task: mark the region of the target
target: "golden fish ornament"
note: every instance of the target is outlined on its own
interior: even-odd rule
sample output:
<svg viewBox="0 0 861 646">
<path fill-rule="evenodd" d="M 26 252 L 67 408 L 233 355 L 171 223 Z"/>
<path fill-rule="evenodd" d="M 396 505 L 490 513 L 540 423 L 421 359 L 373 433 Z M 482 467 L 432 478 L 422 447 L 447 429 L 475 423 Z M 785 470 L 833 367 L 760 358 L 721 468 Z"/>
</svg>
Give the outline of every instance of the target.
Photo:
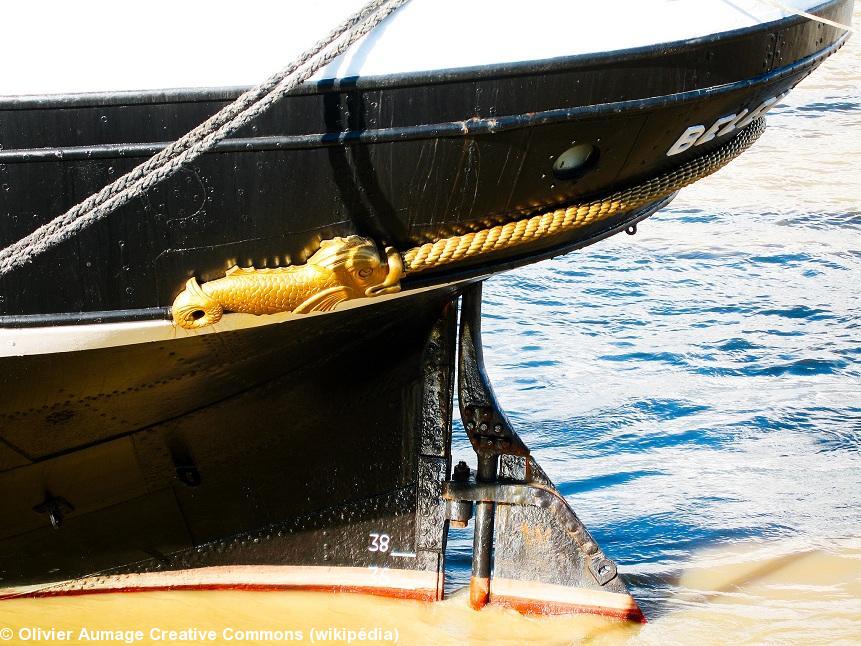
<svg viewBox="0 0 861 646">
<path fill-rule="evenodd" d="M 172 314 L 175 324 L 187 329 L 196 329 L 217 323 L 225 312 L 239 312 L 260 315 L 284 312 L 303 313 L 332 310 L 341 302 L 350 299 L 398 292 L 404 271 L 402 258 L 396 249 L 386 247 L 386 259 L 382 258 L 375 241 L 359 236 L 347 236 L 323 241 L 319 249 L 302 265 L 263 269 L 232 267 L 223 278 L 199 284 L 195 278 L 188 279 L 184 290 L 176 297 L 172 307 Z"/>
</svg>

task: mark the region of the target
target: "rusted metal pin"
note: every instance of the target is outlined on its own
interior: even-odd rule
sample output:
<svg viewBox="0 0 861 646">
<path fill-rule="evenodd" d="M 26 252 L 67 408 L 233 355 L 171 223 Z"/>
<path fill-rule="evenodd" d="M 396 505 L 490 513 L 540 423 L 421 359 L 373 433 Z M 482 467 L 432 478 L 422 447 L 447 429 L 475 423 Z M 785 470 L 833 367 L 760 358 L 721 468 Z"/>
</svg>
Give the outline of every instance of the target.
<svg viewBox="0 0 861 646">
<path fill-rule="evenodd" d="M 493 534 L 495 503 L 491 502 L 477 502 L 475 508 L 475 519 L 472 570 L 472 575 L 470 581 L 470 604 L 473 609 L 480 609 L 489 603 L 490 596 L 490 580 L 492 561 Z M 478 457 L 478 466 L 476 474 L 476 481 L 482 483 L 496 482 L 499 462 L 499 456 L 494 453 L 481 453 Z"/>
</svg>

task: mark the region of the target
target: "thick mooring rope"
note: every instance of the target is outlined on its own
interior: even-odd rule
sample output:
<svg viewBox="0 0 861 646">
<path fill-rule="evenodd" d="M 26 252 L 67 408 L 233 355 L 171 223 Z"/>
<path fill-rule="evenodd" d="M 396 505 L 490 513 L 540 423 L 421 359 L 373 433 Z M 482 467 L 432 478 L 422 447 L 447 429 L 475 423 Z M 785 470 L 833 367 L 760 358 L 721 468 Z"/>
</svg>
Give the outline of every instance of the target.
<svg viewBox="0 0 861 646">
<path fill-rule="evenodd" d="M 851 33 L 855 33 L 855 29 L 849 25 L 838 22 L 789 6 L 779 0 L 761 0 L 761 1 L 778 8 L 787 13 L 806 18 L 810 20 L 841 29 Z"/>
<path fill-rule="evenodd" d="M 219 142 L 261 114 L 291 90 L 305 81 L 371 30 L 396 9 L 410 0 L 371 0 L 359 11 L 351 16 L 289 65 L 263 83 L 247 91 L 206 121 L 131 171 L 25 237 L 0 251 L 0 277 L 29 262 L 41 253 L 69 239 L 82 229 L 105 217 L 128 202 L 143 195 L 146 191 L 211 149 Z"/>
<path fill-rule="evenodd" d="M 669 195 L 694 182 L 717 171 L 752 145 L 765 130 L 765 118 L 761 117 L 747 126 L 720 148 L 691 160 L 681 166 L 635 186 L 617 191 L 605 197 L 557 209 L 505 224 L 445 238 L 403 251 L 404 269 L 407 274 L 424 271 L 492 252 L 528 244 L 540 239 L 571 231 L 606 219 L 612 216 L 641 207 Z"/>
</svg>

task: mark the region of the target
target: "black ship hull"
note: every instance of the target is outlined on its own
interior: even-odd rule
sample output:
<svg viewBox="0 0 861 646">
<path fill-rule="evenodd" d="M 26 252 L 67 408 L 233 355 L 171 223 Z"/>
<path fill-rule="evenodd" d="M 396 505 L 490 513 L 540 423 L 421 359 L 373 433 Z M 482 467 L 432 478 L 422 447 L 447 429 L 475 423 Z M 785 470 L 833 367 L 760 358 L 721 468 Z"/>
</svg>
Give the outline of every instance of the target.
<svg viewBox="0 0 861 646">
<path fill-rule="evenodd" d="M 280 565 L 319 567 L 303 574 L 301 587 L 405 589 L 404 596 L 437 599 L 441 543 L 423 552 L 416 543 L 416 512 L 423 374 L 422 351 L 432 327 L 452 296 L 444 289 L 421 296 L 268 328 L 219 334 L 216 353 L 208 337 L 175 341 L 155 356 L 150 346 L 128 346 L 124 358 L 111 349 L 79 352 L 65 368 L 86 380 L 116 374 L 117 363 L 128 367 L 115 397 L 92 396 L 53 414 L 56 444 L 43 432 L 7 438 L 20 452 L 53 456 L 5 471 L 2 476 L 3 506 L 11 523 L 4 523 L 1 544 L 3 584 L 14 587 L 39 586 L 49 593 L 64 590 L 50 582 L 74 580 L 99 572 L 111 582 L 107 589 L 151 587 L 289 587 L 290 567 L 261 579 L 246 579 L 241 568 Z M 167 422 L 148 424 L 127 417 L 152 405 L 153 385 L 162 403 L 182 402 Z M 53 528 L 46 513 L 35 512 L 29 498 L 35 493 L 69 502 L 58 530 Z M 346 573 L 324 579 L 333 568 L 364 568 L 390 566 L 399 571 L 351 579 Z M 444 459 L 449 431 L 441 411 L 435 454 Z M 165 371 L 154 384 L 140 382 L 143 365 L 161 365 Z M 185 411 L 192 381 L 205 398 L 191 412 Z M 368 552 L 370 533 L 388 536 L 384 551 Z M 234 571 L 215 577 L 224 566 L 234 566 Z M 115 408 L 108 402 L 117 396 L 124 402 Z M 92 577 L 83 588 L 99 589 Z M 175 573 L 206 567 L 197 574 Z M 16 428 L 33 430 L 25 421 Z M 137 433 L 120 431 L 141 426 Z"/>
<path fill-rule="evenodd" d="M 22 433 L 5 439 L 0 487 L 6 494 L 0 503 L 5 520 L 0 537 L 1 598 L 174 589 L 300 590 L 354 592 L 428 601 L 443 599 L 446 537 L 452 512 L 444 491 L 452 479 L 451 442 L 455 374 L 457 332 L 455 289 L 448 286 L 374 305 L 252 330 L 219 334 L 216 353 L 210 336 L 178 340 L 158 354 L 145 345 L 129 346 L 122 357 L 113 349 L 78 352 L 66 369 L 79 375 L 78 387 L 118 374 L 117 365 L 128 366 L 115 394 L 85 397 L 47 415 L 53 432 L 35 433 L 27 422 L 14 425 Z M 589 612 L 635 621 L 643 618 L 618 576 L 600 584 L 589 575 L 576 589 L 569 586 L 596 562 L 594 552 L 573 551 L 564 525 L 500 510 L 494 523 L 499 536 L 516 536 L 531 524 L 560 544 L 537 576 L 529 544 L 509 539 L 496 547 L 492 600 L 530 613 Z M 128 417 L 152 404 L 151 390 L 158 389 L 161 415 L 175 402 L 189 402 L 189 379 L 194 379 L 203 397 L 195 409 L 153 425 Z M 527 451 L 526 457 L 509 456 L 499 466 L 503 481 L 553 488 Z M 168 370 L 153 384 L 139 383 L 143 363 Z M 534 502 L 564 517 L 563 503 Z M 582 543 L 593 540 L 571 513 Z M 38 454 L 44 458 L 24 462 L 19 456 Z"/>
<path fill-rule="evenodd" d="M 448 524 L 476 517 L 475 589 L 527 612 L 588 611 L 631 619 L 643 618 L 615 571 L 517 437 L 492 397 L 478 356 L 463 355 L 476 321 L 456 323 L 456 300 L 491 274 L 564 253 L 632 227 L 673 199 L 669 188 L 624 209 L 616 197 L 734 146 L 780 98 L 844 42 L 844 30 L 800 16 L 727 34 L 610 54 L 445 72 L 322 82 L 301 87 L 250 126 L 137 200 L 0 280 L 0 598 L 147 589 L 225 588 L 345 590 L 429 600 L 441 599 Z M 228 89 L 6 98 L 0 101 L 0 246 L 6 246 L 96 191 L 234 99 L 240 90 Z M 223 321 L 198 328 L 179 325 L 175 301 L 200 278 L 204 289 L 240 269 L 308 266 L 327 240 L 369 240 L 389 254 L 593 200 L 600 215 L 553 234 L 402 275 L 396 288 L 323 312 L 292 307 L 280 315 L 226 307 Z M 458 387 L 466 427 L 479 457 L 478 470 L 455 483 L 450 451 L 456 362 L 458 374 L 482 376 Z M 837 0 L 815 10 L 828 21 L 849 22 L 853 3 Z M 546 540 L 538 547 L 512 537 L 523 526 L 539 527 Z M 559 162 L 568 150 L 585 143 L 589 152 L 572 169 Z M 488 558 L 496 532 L 492 580 Z"/>
<path fill-rule="evenodd" d="M 13 325 L 24 315 L 50 324 L 58 314 L 91 314 L 90 318 L 162 315 L 191 275 L 209 281 L 233 265 L 271 267 L 304 262 L 325 238 L 358 234 L 401 249 L 628 187 L 718 147 L 738 132 L 729 120 L 698 145 L 667 155 L 689 127 L 703 123 L 704 131 L 723 117 L 767 109 L 843 43 L 845 31 L 797 16 L 726 34 L 626 51 L 504 66 L 317 83 L 304 86 L 201 159 L 104 220 L 36 259 L 31 266 L 0 278 L 0 325 Z M 234 99 L 239 89 L 223 89 L 0 98 L 0 214 L 0 246 L 9 245 L 117 178 Z M 589 161 L 570 177 L 553 165 L 574 142 L 595 146 Z M 836 0 L 817 10 L 823 17 L 844 22 L 851 20 L 851 2 Z"/>
</svg>

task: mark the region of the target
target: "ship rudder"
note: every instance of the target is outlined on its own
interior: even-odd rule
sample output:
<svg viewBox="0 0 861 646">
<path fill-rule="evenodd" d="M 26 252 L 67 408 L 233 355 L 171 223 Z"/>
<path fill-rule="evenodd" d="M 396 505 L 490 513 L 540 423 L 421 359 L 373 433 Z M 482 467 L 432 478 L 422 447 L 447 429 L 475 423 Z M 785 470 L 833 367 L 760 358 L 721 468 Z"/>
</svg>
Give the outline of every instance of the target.
<svg viewBox="0 0 861 646">
<path fill-rule="evenodd" d="M 498 404 L 484 366 L 481 342 L 481 283 L 468 287 L 462 298 L 458 362 L 458 397 L 465 430 L 477 457 L 477 469 L 472 473 L 464 462 L 454 470 L 453 479 L 445 483 L 444 495 L 450 520 L 461 528 L 468 521 L 471 511 L 475 509 L 472 573 L 469 598 L 471 607 L 478 610 L 489 603 L 511 607 L 528 614 L 556 614 L 591 613 L 631 621 L 644 621 L 643 613 L 628 591 L 615 563 L 609 559 L 534 458 Z"/>
</svg>

